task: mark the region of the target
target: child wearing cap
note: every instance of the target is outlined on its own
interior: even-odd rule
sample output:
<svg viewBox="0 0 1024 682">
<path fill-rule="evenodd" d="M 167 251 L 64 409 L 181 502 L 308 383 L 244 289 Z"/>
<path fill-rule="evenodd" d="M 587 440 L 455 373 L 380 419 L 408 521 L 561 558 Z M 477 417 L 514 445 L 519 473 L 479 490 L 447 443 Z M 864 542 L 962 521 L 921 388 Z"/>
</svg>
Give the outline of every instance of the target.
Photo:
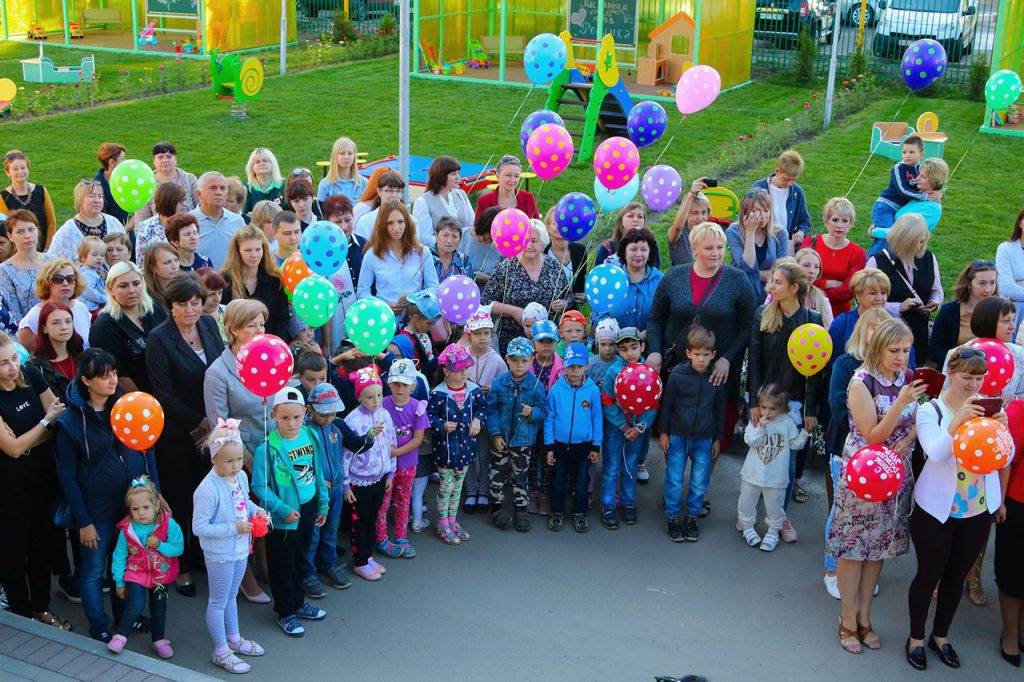
<svg viewBox="0 0 1024 682">
<path fill-rule="evenodd" d="M 287 635 L 297 637 L 304 635 L 304 629 L 298 619 L 321 620 L 326 617 L 326 612 L 304 601 L 302 580 L 306 572 L 307 559 L 313 528 L 324 524 L 329 510 L 329 498 L 323 476 L 323 453 L 312 429 L 303 425 L 306 408 L 300 391 L 293 387 L 286 387 L 273 396 L 271 416 L 277 424 L 254 454 L 252 491 L 271 517 L 273 530 L 267 536 L 268 567 L 275 612 L 278 616 L 278 624 Z"/>
<path fill-rule="evenodd" d="M 356 435 L 370 435 L 373 439 L 373 446 L 362 452 L 355 452 L 345 447 L 345 465 L 348 484 L 345 488 L 344 498 L 350 505 L 350 546 L 353 562 L 353 572 L 369 581 L 378 581 L 387 570 L 373 559 L 376 520 L 387 489 L 391 487 L 395 468 L 395 459 L 391 454 L 397 446 L 397 438 L 391 416 L 382 406 L 382 383 L 375 367 L 365 367 L 351 375 L 359 406 L 345 417 L 345 421 Z"/>
<path fill-rule="evenodd" d="M 535 354 L 530 372 L 535 374 L 549 390 L 562 374 L 563 364 L 561 356 L 555 352 L 558 335 L 558 331 L 554 323 L 546 319 L 534 323 L 532 329 L 532 336 Z"/>
<path fill-rule="evenodd" d="M 589 532 L 589 522 L 587 518 L 587 490 L 590 463 L 597 461 L 602 442 L 603 430 L 601 408 L 601 393 L 595 384 L 586 377 L 586 367 L 589 357 L 586 347 L 579 343 L 572 343 L 565 349 L 565 375 L 558 380 L 548 393 L 548 411 L 544 424 L 544 440 L 547 464 L 555 467 L 551 490 L 551 513 L 548 520 L 548 528 L 552 531 L 561 531 L 564 525 L 566 482 L 571 478 L 574 482 L 572 510 L 573 526 L 578 533 Z"/>
<path fill-rule="evenodd" d="M 477 441 L 486 413 L 486 406 L 482 392 L 477 385 L 467 380 L 467 372 L 473 363 L 468 351 L 456 344 L 449 344 L 439 356 L 438 360 L 444 372 L 445 380 L 430 393 L 427 410 L 432 430 L 433 454 L 440 478 L 437 502 L 438 512 L 438 536 L 445 544 L 456 545 L 470 538 L 470 534 L 460 527 L 457 521 L 459 500 L 467 466 L 475 459 L 477 452 Z"/>
<path fill-rule="evenodd" d="M 508 371 L 495 378 L 487 398 L 487 413 L 486 426 L 490 439 L 489 486 L 491 506 L 491 521 L 503 531 L 512 523 L 518 532 L 527 532 L 531 525 L 528 516 L 528 474 L 531 452 L 547 413 L 546 391 L 539 379 L 529 371 L 533 361 L 533 347 L 530 341 L 522 336 L 511 340 L 507 348 Z M 505 488 L 510 482 L 513 490 L 514 517 L 503 511 Z"/>
<path fill-rule="evenodd" d="M 441 313 L 436 295 L 432 290 L 424 290 L 411 294 L 407 298 L 408 302 L 405 309 L 406 323 L 398 334 L 410 339 L 413 345 L 413 354 L 410 358 L 414 360 L 416 368 L 421 371 L 431 382 L 437 371 L 437 361 L 434 353 L 430 331 L 433 326 L 441 317 Z"/>
<path fill-rule="evenodd" d="M 582 313 L 576 310 L 568 310 L 563 313 L 558 324 L 558 334 L 560 339 L 556 347 L 556 351 L 558 355 L 564 358 L 565 348 L 572 343 L 582 343 L 586 348 L 586 318 Z"/>
<path fill-rule="evenodd" d="M 383 401 L 384 410 L 390 415 L 395 430 L 397 446 L 390 452 L 397 462 L 392 484 L 385 492 L 376 521 L 376 533 L 377 549 L 390 558 L 413 558 L 417 553 L 408 540 L 407 530 L 412 490 L 416 476 L 419 457 L 419 448 L 423 441 L 425 431 L 430 426 L 426 411 L 426 403 L 411 396 L 418 380 L 413 361 L 404 358 L 393 361 L 386 379 L 391 392 Z M 396 540 L 391 542 L 388 535 L 388 515 L 393 515 L 393 527 Z"/>
<path fill-rule="evenodd" d="M 594 333 L 597 353 L 591 354 L 587 368 L 587 375 L 596 385 L 601 386 L 605 374 L 617 357 L 617 351 L 615 340 L 619 330 L 619 326 L 617 320 L 611 316 L 597 323 Z"/>
</svg>

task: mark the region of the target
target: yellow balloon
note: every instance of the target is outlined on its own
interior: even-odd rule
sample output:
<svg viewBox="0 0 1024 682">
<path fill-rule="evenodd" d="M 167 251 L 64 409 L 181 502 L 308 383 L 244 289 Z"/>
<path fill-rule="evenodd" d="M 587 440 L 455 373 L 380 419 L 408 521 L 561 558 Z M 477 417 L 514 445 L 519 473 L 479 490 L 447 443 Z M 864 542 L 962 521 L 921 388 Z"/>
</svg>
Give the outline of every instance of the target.
<svg viewBox="0 0 1024 682">
<path fill-rule="evenodd" d="M 787 344 L 789 358 L 795 369 L 806 377 L 810 377 L 822 370 L 827 364 L 832 354 L 833 346 L 831 338 L 828 333 L 822 326 L 808 322 L 796 328 L 792 333 Z"/>
<path fill-rule="evenodd" d="M 17 87 L 14 81 L 8 78 L 0 78 L 0 101 L 8 102 L 14 100 L 17 94 Z"/>
</svg>

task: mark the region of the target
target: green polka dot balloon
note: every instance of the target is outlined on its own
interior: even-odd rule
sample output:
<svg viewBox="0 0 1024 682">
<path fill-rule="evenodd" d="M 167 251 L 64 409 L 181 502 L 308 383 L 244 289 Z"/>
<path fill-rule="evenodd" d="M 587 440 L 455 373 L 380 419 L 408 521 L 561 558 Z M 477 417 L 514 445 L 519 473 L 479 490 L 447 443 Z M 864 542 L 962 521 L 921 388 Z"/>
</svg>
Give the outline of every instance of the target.
<svg viewBox="0 0 1024 682">
<path fill-rule="evenodd" d="M 345 329 L 348 336 L 356 348 L 369 355 L 377 355 L 385 350 L 396 332 L 396 318 L 389 305 L 377 297 L 370 297 L 359 300 L 347 311 L 345 319 Z"/>
<path fill-rule="evenodd" d="M 1014 104 L 1021 95 L 1022 83 L 1020 76 L 1011 70 L 1004 69 L 996 72 L 988 80 L 985 89 L 985 96 L 988 107 L 994 111 L 1006 110 L 1010 105 Z"/>
<path fill-rule="evenodd" d="M 153 172 L 145 162 L 139 160 L 131 159 L 118 164 L 111 174 L 110 179 L 111 194 L 118 205 L 130 214 L 144 207 L 155 194 L 157 183 Z"/>
<path fill-rule="evenodd" d="M 312 274 L 304 279 L 297 285 L 293 294 L 293 303 L 296 313 L 300 319 L 312 328 L 321 327 L 329 321 L 335 312 L 338 302 L 338 294 L 332 283 L 321 275 Z"/>
</svg>

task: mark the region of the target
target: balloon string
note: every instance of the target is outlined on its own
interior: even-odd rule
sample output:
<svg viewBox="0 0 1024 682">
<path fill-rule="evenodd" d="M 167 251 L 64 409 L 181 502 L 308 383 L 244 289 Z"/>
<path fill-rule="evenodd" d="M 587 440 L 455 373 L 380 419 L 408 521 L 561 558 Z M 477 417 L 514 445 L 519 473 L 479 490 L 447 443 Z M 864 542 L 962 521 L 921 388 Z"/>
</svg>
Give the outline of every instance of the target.
<svg viewBox="0 0 1024 682">
<path fill-rule="evenodd" d="M 675 139 L 675 135 L 673 135 L 668 141 L 657 158 L 652 166 L 656 166 L 660 161 L 664 155 Z"/>
<path fill-rule="evenodd" d="M 528 100 L 534 88 L 534 84 L 531 85 L 526 95 L 521 103 L 506 126 L 506 129 L 510 127 L 517 117 Z"/>
<path fill-rule="evenodd" d="M 847 199 L 863 175 L 873 156 L 878 147 L 882 144 L 883 140 L 880 134 L 879 140 L 870 151 L 865 162 L 853 183 L 847 192 L 844 196 Z M 903 100 L 894 114 L 892 118 L 896 118 L 908 100 L 912 92 L 908 89 L 907 93 Z"/>
<path fill-rule="evenodd" d="M 565 295 L 567 302 L 569 294 L 574 296 L 572 290 L 573 284 L 576 278 L 586 266 L 587 260 L 586 255 L 579 267 L 574 270 L 565 290 Z M 596 236 L 597 229 L 600 219 L 603 214 L 600 208 L 595 219 L 595 224 L 587 238 L 587 242 L 584 246 L 585 252 L 589 254 L 593 240 Z M 559 293 L 556 291 L 549 303 L 548 310 L 550 311 L 551 306 Z M 562 312 L 559 316 L 559 321 L 566 310 L 564 308 Z"/>
</svg>

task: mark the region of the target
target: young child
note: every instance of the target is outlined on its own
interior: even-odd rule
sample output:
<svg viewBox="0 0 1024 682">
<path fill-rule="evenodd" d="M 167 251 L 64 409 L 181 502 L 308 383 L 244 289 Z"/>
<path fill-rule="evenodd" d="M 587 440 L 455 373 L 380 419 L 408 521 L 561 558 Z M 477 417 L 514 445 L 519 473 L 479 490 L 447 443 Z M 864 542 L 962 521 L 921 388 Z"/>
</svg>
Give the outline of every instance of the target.
<svg viewBox="0 0 1024 682">
<path fill-rule="evenodd" d="M 273 217 L 272 224 L 276 246 L 274 254 L 278 266 L 282 265 L 285 260 L 297 250 L 302 233 L 301 224 L 295 213 L 291 211 L 282 211 Z"/>
<path fill-rule="evenodd" d="M 327 361 L 320 352 L 306 351 L 299 354 L 296 360 L 294 370 L 298 380 L 298 388 L 302 393 L 304 401 L 308 399 L 310 393 L 315 386 L 327 382 Z"/>
<path fill-rule="evenodd" d="M 615 398 L 615 381 L 618 375 L 628 364 L 642 362 L 641 334 L 634 326 L 621 329 L 616 336 L 617 358 L 605 373 L 601 389 L 601 395 L 605 424 L 605 443 L 602 472 L 601 497 L 602 510 L 600 523 L 610 531 L 619 527 L 615 512 L 617 491 L 621 488 L 620 500 L 622 517 L 625 524 L 632 525 L 638 521 L 638 514 L 635 499 L 637 471 L 648 446 L 650 429 L 657 415 L 657 410 L 652 409 L 635 416 L 627 415 L 619 406 Z"/>
<path fill-rule="evenodd" d="M 949 176 L 949 168 L 945 161 L 939 158 L 927 158 L 917 166 L 917 174 L 913 184 L 917 194 L 897 195 L 885 200 L 886 192 L 892 192 L 895 178 L 891 182 L 889 187 L 876 202 L 872 212 L 872 217 L 875 222 L 869 232 L 875 239 L 867 254 L 869 258 L 888 248 L 887 237 L 897 218 L 907 212 L 920 213 L 925 219 L 929 230 L 934 231 L 942 213 L 941 199 L 944 194 L 944 188 Z M 879 216 L 883 220 L 881 225 L 877 223 Z"/>
<path fill-rule="evenodd" d="M 787 149 L 778 156 L 774 173 L 754 183 L 754 187 L 764 189 L 769 193 L 773 210 L 773 220 L 785 229 L 791 243 L 790 253 L 796 250 L 811 230 L 811 226 L 807 204 L 803 190 L 796 181 L 804 171 L 804 162 L 797 150 Z"/>
<path fill-rule="evenodd" d="M 597 323 L 594 333 L 597 352 L 591 355 L 587 367 L 587 375 L 599 388 L 603 382 L 604 375 L 617 357 L 617 352 L 615 340 L 620 329 L 616 318 L 608 317 Z"/>
<path fill-rule="evenodd" d="M 413 345 L 413 359 L 416 369 L 421 372 L 427 377 L 428 381 L 432 381 L 437 371 L 437 360 L 434 354 L 430 331 L 432 327 L 442 316 L 436 294 L 433 290 L 428 289 L 410 294 L 407 298 L 408 302 L 405 309 L 406 323 L 398 333 L 410 339 Z"/>
<path fill-rule="evenodd" d="M 116 263 L 130 260 L 132 249 L 132 244 L 128 235 L 123 232 L 111 232 L 106 235 L 103 240 L 107 247 L 105 255 L 105 263 L 108 270 Z"/>
<path fill-rule="evenodd" d="M 568 310 L 563 313 L 559 321 L 558 326 L 559 341 L 556 347 L 556 351 L 560 357 L 564 357 L 566 347 L 572 343 L 580 343 L 586 346 L 586 318 L 582 313 L 576 310 Z"/>
<path fill-rule="evenodd" d="M 561 375 L 563 370 L 563 360 L 555 351 L 558 334 L 555 324 L 549 320 L 543 319 L 533 324 L 532 331 L 532 336 L 535 354 L 530 371 L 535 374 L 545 387 L 549 389 L 558 379 Z"/>
<path fill-rule="evenodd" d="M 882 191 L 872 207 L 872 224 L 868 232 L 874 237 L 876 229 L 886 231 L 891 228 L 898 210 L 911 201 L 937 200 L 941 198 L 941 192 L 931 196 L 918 188 L 919 167 L 924 151 L 924 142 L 918 135 L 911 135 L 903 141 L 901 148 L 902 162 L 894 165 L 890 171 L 888 186 Z M 885 248 L 884 238 L 876 238 L 868 252 L 868 258 Z"/>
<path fill-rule="evenodd" d="M 412 361 L 402 359 L 392 362 L 387 378 L 391 394 L 383 399 L 383 407 L 391 417 L 395 430 L 397 446 L 390 452 L 396 461 L 396 469 L 392 485 L 386 491 L 377 517 L 376 528 L 377 550 L 391 558 L 413 558 L 417 553 L 409 542 L 407 531 L 410 509 L 410 503 L 419 460 L 419 448 L 430 425 L 426 412 L 426 402 L 413 398 L 412 393 L 419 380 Z M 388 537 L 388 514 L 393 515 L 393 527 L 396 540 L 393 544 Z"/>
<path fill-rule="evenodd" d="M 173 583 L 178 573 L 178 558 L 184 551 L 183 533 L 148 477 L 144 476 L 133 481 L 123 500 L 130 514 L 116 524 L 118 535 L 112 558 L 111 571 L 118 598 L 125 600 L 125 608 L 115 634 L 108 643 L 108 649 L 114 653 L 121 653 L 136 621 L 145 609 L 148 596 L 152 648 L 164 660 L 174 655 L 170 641 L 165 638 L 167 591 L 166 586 Z"/>
<path fill-rule="evenodd" d="M 492 523 L 504 531 L 512 523 L 518 532 L 529 532 L 531 524 L 528 514 L 528 475 L 531 452 L 547 413 L 547 400 L 545 388 L 537 377 L 530 372 L 533 358 L 533 346 L 525 337 L 516 337 L 509 342 L 506 353 L 508 364 L 508 371 L 495 378 L 488 393 L 486 426 L 490 439 L 489 486 L 491 505 L 490 511 Z M 510 482 L 512 487 L 514 516 L 503 511 L 505 488 Z"/>
<path fill-rule="evenodd" d="M 775 384 L 765 384 L 759 392 L 757 399 L 760 420 L 747 424 L 743 438 L 750 448 L 740 472 L 741 484 L 737 510 L 738 524 L 748 545 L 759 546 L 762 551 L 772 551 L 778 546 L 780 530 L 786 517 L 783 505 L 789 480 L 790 454 L 805 446 L 809 434 L 798 427 L 787 411 L 787 394 Z M 755 530 L 758 501 L 763 497 L 768 528 L 763 540 Z"/>
<path fill-rule="evenodd" d="M 323 476 L 323 454 L 314 432 L 303 424 L 306 408 L 301 392 L 295 387 L 284 387 L 273 398 L 271 415 L 277 425 L 254 454 L 253 469 L 253 493 L 271 516 L 272 528 L 266 541 L 272 595 L 279 626 L 288 636 L 301 637 L 306 632 L 298 619 L 323 620 L 327 613 L 305 601 L 302 580 L 305 575 L 313 528 L 324 524 L 329 510 L 329 498 Z"/>
<path fill-rule="evenodd" d="M 387 570 L 372 558 L 377 518 L 386 493 L 392 487 L 396 461 L 392 454 L 397 447 L 397 435 L 390 415 L 382 406 L 382 382 L 375 367 L 370 366 L 359 370 L 350 376 L 353 382 L 359 406 L 345 417 L 345 422 L 357 436 L 370 435 L 373 439 L 373 446 L 360 453 L 345 449 L 345 464 L 348 483 L 343 496 L 350 505 L 350 546 L 353 562 L 353 573 L 368 581 L 378 581 Z"/>
<path fill-rule="evenodd" d="M 266 653 L 261 645 L 240 636 L 236 597 L 245 572 L 252 545 L 252 519 L 258 514 L 267 514 L 249 498 L 248 478 L 243 470 L 244 449 L 239 429 L 239 420 L 219 419 L 215 428 L 207 438 L 206 447 L 212 462 L 212 468 L 197 488 L 193 496 L 192 532 L 198 537 L 204 554 L 209 586 L 209 595 L 205 622 L 214 646 L 212 663 L 232 673 L 247 673 L 252 667 L 234 655 L 260 656 Z"/>
<path fill-rule="evenodd" d="M 555 467 L 551 490 L 551 514 L 548 520 L 548 530 L 560 532 L 564 525 L 566 482 L 571 477 L 574 482 L 572 510 L 573 526 L 576 532 L 585 533 L 590 530 L 587 515 L 587 493 L 590 464 L 596 462 L 601 448 L 603 434 L 600 390 L 586 375 L 586 367 L 589 357 L 585 346 L 579 343 L 570 343 L 565 352 L 565 375 L 557 381 L 548 394 L 548 410 L 544 424 L 544 437 L 547 464 Z"/>
<path fill-rule="evenodd" d="M 713 332 L 699 326 L 691 329 L 686 338 L 686 362 L 676 365 L 670 373 L 666 383 L 659 415 L 659 444 L 666 456 L 666 469 L 664 487 L 664 505 L 668 538 L 673 542 L 699 541 L 699 532 L 696 521 L 702 510 L 713 466 L 719 454 L 724 425 L 725 385 L 713 385 L 710 380 L 710 366 L 715 357 L 715 338 Z M 687 486 L 686 515 L 682 518 L 682 492 L 688 460 L 690 463 L 690 477 Z"/>
<path fill-rule="evenodd" d="M 455 545 L 470 539 L 470 534 L 461 528 L 457 521 L 460 495 L 467 467 L 477 457 L 477 441 L 486 413 L 486 406 L 482 390 L 467 379 L 467 371 L 472 365 L 472 359 L 467 351 L 457 344 L 449 344 L 437 358 L 444 372 L 444 381 L 431 392 L 427 409 L 432 431 L 433 454 L 440 478 L 437 502 L 438 514 L 438 537 L 446 544 Z"/>
<path fill-rule="evenodd" d="M 468 349 L 472 363 L 468 371 L 468 378 L 482 390 L 484 398 L 488 396 L 495 378 L 509 370 L 505 361 L 492 347 L 493 322 L 491 318 L 489 307 L 480 307 L 467 321 L 465 325 Z M 487 512 L 490 507 L 489 491 L 490 483 L 490 435 L 485 423 L 478 441 L 478 453 L 476 458 L 469 466 L 465 483 L 465 498 L 463 509 L 468 515 L 476 511 Z"/>
<path fill-rule="evenodd" d="M 541 304 L 535 301 L 531 301 L 524 307 L 522 317 L 523 335 L 530 339 L 533 326 L 536 322 L 549 319 L 549 314 L 546 308 Z"/>
<path fill-rule="evenodd" d="M 85 303 L 90 312 L 94 312 L 101 307 L 106 305 L 107 299 L 105 287 L 105 277 L 106 273 L 105 258 L 107 246 L 99 237 L 90 235 L 83 238 L 79 243 L 77 249 L 80 270 L 85 281 L 85 286 L 78 299 Z"/>
</svg>

